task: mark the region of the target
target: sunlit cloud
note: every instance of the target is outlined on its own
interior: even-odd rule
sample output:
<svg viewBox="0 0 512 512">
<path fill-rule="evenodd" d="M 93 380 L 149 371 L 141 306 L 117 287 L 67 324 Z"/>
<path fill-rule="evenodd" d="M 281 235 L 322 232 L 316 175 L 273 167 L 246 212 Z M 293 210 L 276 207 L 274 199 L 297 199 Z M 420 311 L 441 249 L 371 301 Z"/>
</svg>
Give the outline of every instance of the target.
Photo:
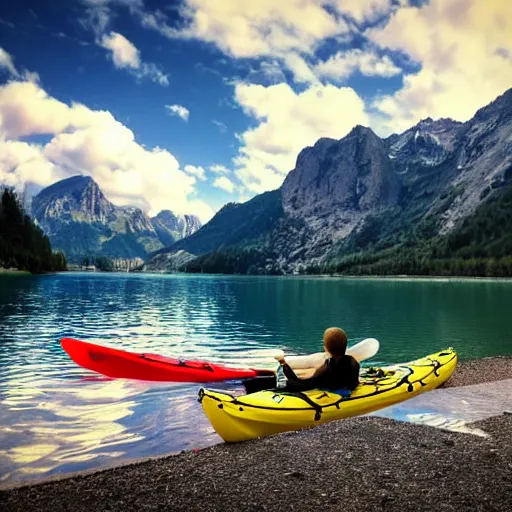
<svg viewBox="0 0 512 512">
<path fill-rule="evenodd" d="M 282 183 L 287 173 L 294 168 L 297 156 L 304 147 L 312 145 L 321 137 L 330 137 L 338 139 L 345 135 L 357 124 L 369 125 L 369 120 L 363 101 L 352 88 L 316 84 L 297 94 L 287 83 L 269 86 L 239 83 L 235 89 L 235 99 L 247 115 L 258 122 L 258 126 L 249 129 L 239 135 L 240 145 L 239 153 L 234 160 L 236 175 L 248 190 L 257 193 L 278 188 Z"/>
<path fill-rule="evenodd" d="M 226 167 L 222 165 L 218 164 L 215 164 L 211 166 L 210 165 L 209 170 L 217 174 L 226 174 L 230 172 L 230 170 Z"/>
<path fill-rule="evenodd" d="M 14 60 L 10 54 L 2 48 L 0 46 L 0 70 L 4 69 L 10 74 L 14 76 L 19 76 L 18 72 L 14 64 Z"/>
<path fill-rule="evenodd" d="M 341 12 L 355 21 L 360 24 L 366 22 L 372 22 L 390 12 L 398 7 L 392 0 L 331 0 L 330 4 L 335 7 Z M 407 3 L 408 0 L 402 1 L 399 3 Z"/>
<path fill-rule="evenodd" d="M 168 38 L 198 39 L 215 45 L 226 54 L 234 58 L 260 58 L 271 57 L 284 63 L 293 74 L 297 82 L 312 82 L 316 79 L 303 55 L 313 55 L 316 49 L 325 39 L 349 32 L 349 28 L 342 17 L 333 15 L 323 7 L 325 3 L 337 5 L 333 2 L 326 2 L 303 0 L 289 0 L 285 2 L 276 2 L 272 0 L 263 0 L 256 2 L 241 2 L 237 0 L 225 0 L 217 2 L 206 0 L 187 0 L 182 9 L 182 14 L 185 20 L 184 26 L 179 29 L 171 25 L 162 11 L 150 12 L 142 10 L 138 14 L 144 26 L 156 30 Z"/>
<path fill-rule="evenodd" d="M 229 193 L 231 193 L 234 191 L 235 187 L 234 183 L 228 178 L 226 176 L 223 176 L 216 178 L 213 183 L 213 187 L 219 188 Z"/>
<path fill-rule="evenodd" d="M 115 32 L 111 32 L 103 35 L 97 44 L 109 51 L 115 67 L 121 69 L 126 69 L 139 78 L 148 78 L 157 83 L 166 87 L 169 83 L 168 76 L 162 72 L 156 64 L 152 63 L 142 62 L 140 56 L 140 51 L 136 48 L 134 44 L 121 34 Z"/>
<path fill-rule="evenodd" d="M 172 105 L 167 105 L 165 106 L 168 110 L 170 114 L 171 115 L 179 117 L 184 121 L 188 121 L 190 113 L 188 109 L 183 106 L 176 104 Z"/>
<path fill-rule="evenodd" d="M 184 167 L 184 171 L 188 174 L 195 177 L 200 180 L 206 180 L 205 169 L 201 166 L 185 165 Z"/>
<path fill-rule="evenodd" d="M 319 76 L 334 80 L 345 80 L 357 71 L 366 76 L 372 76 L 391 77 L 399 74 L 403 71 L 397 66 L 393 62 L 388 55 L 379 56 L 376 52 L 371 50 L 367 51 L 359 49 L 353 49 L 344 52 L 340 51 L 330 57 L 326 61 L 318 63 L 315 67 L 315 71 Z"/>
<path fill-rule="evenodd" d="M 67 104 L 51 96 L 38 84 L 31 82 L 10 82 L 0 88 L 0 181 L 21 188 L 26 181 L 45 186 L 70 175 L 83 174 L 92 176 L 110 200 L 119 205 L 132 205 L 140 207 L 151 215 L 163 209 L 170 209 L 178 213 L 196 213 L 204 222 L 214 214 L 209 205 L 197 198 L 195 188 L 196 178 L 180 168 L 179 162 L 170 151 L 157 147 L 147 149 L 136 142 L 134 133 L 107 111 L 97 111 L 80 104 Z M 38 134 L 50 135 L 51 139 L 45 144 L 34 144 L 15 139 Z"/>
<path fill-rule="evenodd" d="M 133 43 L 132 43 L 122 35 L 111 31 L 110 34 L 104 34 L 100 42 L 100 46 L 111 51 L 114 64 L 117 68 L 128 68 L 137 69 L 141 66 L 140 53 Z"/>
<path fill-rule="evenodd" d="M 373 42 L 386 49 L 402 52 L 419 65 L 421 69 L 417 72 L 404 77 L 404 87 L 392 94 L 383 95 L 374 101 L 374 106 L 388 117 L 384 131 L 389 132 L 402 130 L 429 116 L 434 118 L 449 117 L 464 122 L 474 115 L 477 109 L 492 101 L 512 85 L 512 61 L 509 56 L 512 51 L 512 3 L 499 0 L 480 1 L 476 0 L 433 0 L 418 7 L 404 7 L 396 11 L 384 26 L 369 30 L 366 34 Z"/>
</svg>

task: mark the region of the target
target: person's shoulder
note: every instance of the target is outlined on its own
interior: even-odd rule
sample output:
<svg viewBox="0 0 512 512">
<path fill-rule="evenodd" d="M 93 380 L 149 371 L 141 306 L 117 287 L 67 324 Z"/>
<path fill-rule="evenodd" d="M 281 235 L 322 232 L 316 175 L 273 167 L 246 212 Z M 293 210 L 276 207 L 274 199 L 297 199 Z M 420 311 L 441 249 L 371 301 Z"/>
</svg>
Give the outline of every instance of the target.
<svg viewBox="0 0 512 512">
<path fill-rule="evenodd" d="M 359 363 L 353 356 L 349 355 L 345 355 L 345 360 L 350 366 L 359 367 L 360 365 Z"/>
</svg>

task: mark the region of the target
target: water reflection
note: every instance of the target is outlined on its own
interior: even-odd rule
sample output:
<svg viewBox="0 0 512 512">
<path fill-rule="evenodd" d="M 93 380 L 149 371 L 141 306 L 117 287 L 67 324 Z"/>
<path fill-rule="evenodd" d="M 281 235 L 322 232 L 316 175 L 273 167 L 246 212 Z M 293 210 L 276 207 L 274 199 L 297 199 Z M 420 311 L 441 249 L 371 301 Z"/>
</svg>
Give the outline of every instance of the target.
<svg viewBox="0 0 512 512">
<path fill-rule="evenodd" d="M 372 413 L 372 415 L 431 426 L 447 430 L 477 435 L 483 437 L 489 436 L 484 432 L 470 424 L 493 416 L 497 416 L 512 410 L 512 379 L 505 380 L 455 388 L 438 389 L 415 397 L 402 403 Z"/>
<path fill-rule="evenodd" d="M 5 396 L 0 405 L 0 417 L 11 419 L 0 435 L 0 455 L 1 481 L 10 481 L 106 465 L 109 459 L 124 460 L 136 457 L 176 451 L 197 446 L 205 446 L 220 441 L 206 419 L 201 415 L 194 390 L 180 385 L 148 383 L 124 380 L 60 379 L 53 380 L 34 380 L 30 382 L 6 382 Z"/>
<path fill-rule="evenodd" d="M 179 276 L 71 273 L 51 276 L 0 276 L 0 482 L 7 482 L 96 467 L 133 458 L 178 451 L 219 442 L 196 400 L 198 385 L 147 383 L 97 378 L 91 372 L 77 367 L 61 349 L 59 339 L 68 336 L 140 352 L 151 352 L 169 356 L 195 358 L 236 365 L 276 368 L 268 350 L 282 347 L 289 353 L 305 353 L 320 350 L 322 331 L 331 324 L 345 327 L 352 342 L 375 336 L 381 343 L 380 362 L 401 362 L 453 345 L 462 358 L 512 353 L 509 312 L 512 301 L 512 282 L 370 280 L 315 278 L 281 278 L 222 276 Z M 239 393 L 241 384 L 226 383 L 226 388 Z"/>
</svg>

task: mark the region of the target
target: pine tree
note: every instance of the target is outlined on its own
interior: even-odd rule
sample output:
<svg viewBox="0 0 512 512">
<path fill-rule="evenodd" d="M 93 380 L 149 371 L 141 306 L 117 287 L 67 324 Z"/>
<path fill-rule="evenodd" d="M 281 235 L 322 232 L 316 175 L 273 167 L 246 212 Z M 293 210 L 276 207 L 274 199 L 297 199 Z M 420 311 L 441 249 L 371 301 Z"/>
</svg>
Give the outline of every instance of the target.
<svg viewBox="0 0 512 512">
<path fill-rule="evenodd" d="M 66 259 L 63 253 L 53 253 L 49 239 L 35 223 L 25 214 L 15 192 L 7 187 L 3 191 L 0 203 L 0 265 L 8 268 L 13 267 L 22 270 L 27 270 L 33 273 L 40 273 L 52 271 L 61 271 L 66 270 Z"/>
</svg>

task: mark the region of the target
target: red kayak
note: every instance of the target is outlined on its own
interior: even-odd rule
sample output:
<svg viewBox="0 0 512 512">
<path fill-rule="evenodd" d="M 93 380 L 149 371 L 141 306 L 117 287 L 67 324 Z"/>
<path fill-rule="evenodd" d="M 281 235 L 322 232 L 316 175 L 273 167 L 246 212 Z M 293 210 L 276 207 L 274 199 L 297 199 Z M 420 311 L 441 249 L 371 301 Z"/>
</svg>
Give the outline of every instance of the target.
<svg viewBox="0 0 512 512">
<path fill-rule="evenodd" d="M 243 379 L 276 375 L 272 370 L 260 370 L 240 368 L 234 368 L 202 361 L 192 361 L 175 359 L 148 353 L 135 353 L 106 347 L 70 338 L 63 338 L 60 343 L 72 360 L 81 366 L 109 377 L 118 378 L 125 378 L 152 381 L 199 382 L 214 382 L 237 379 Z"/>
</svg>

